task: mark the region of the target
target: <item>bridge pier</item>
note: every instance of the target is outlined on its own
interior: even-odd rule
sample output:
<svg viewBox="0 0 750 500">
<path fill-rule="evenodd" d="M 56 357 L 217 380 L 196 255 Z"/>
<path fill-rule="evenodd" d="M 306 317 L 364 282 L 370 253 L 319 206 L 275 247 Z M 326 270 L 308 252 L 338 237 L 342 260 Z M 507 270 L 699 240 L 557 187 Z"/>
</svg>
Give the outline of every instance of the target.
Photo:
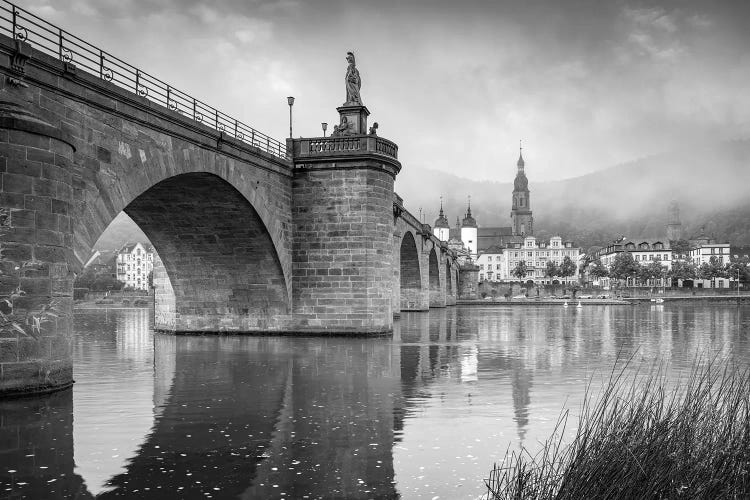
<svg viewBox="0 0 750 500">
<path fill-rule="evenodd" d="M 396 145 L 377 136 L 360 134 L 322 138 L 298 139 L 289 142 L 295 165 L 292 187 L 293 200 L 292 291 L 293 322 L 295 331 L 328 334 L 385 334 L 393 331 L 392 289 L 393 284 L 392 253 L 393 213 L 392 206 L 394 181 L 401 165 L 395 158 Z"/>
<path fill-rule="evenodd" d="M 72 362 L 71 355 L 73 275 L 69 267 L 72 254 L 72 233 L 69 212 L 72 206 L 73 194 L 71 168 L 74 148 L 67 134 L 28 111 L 23 101 L 34 98 L 29 90 L 6 88 L 0 100 L 0 170 L 2 174 L 2 186 L 0 190 L 0 333 L 0 395 L 48 392 L 72 385 Z"/>
</svg>

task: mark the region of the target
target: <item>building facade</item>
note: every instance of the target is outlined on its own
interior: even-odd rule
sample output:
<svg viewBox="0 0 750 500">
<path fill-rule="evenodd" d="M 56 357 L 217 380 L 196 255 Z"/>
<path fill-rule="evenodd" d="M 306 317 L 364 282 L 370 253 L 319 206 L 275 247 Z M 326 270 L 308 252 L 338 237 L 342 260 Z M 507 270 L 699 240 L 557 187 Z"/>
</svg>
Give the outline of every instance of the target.
<svg viewBox="0 0 750 500">
<path fill-rule="evenodd" d="M 719 243 L 712 239 L 704 237 L 692 241 L 691 248 L 689 252 L 689 256 L 692 262 L 699 266 L 703 264 L 710 264 L 711 258 L 715 258 L 717 263 L 721 265 L 729 263 L 731 256 L 730 243 Z"/>
<path fill-rule="evenodd" d="M 126 287 L 142 290 L 148 290 L 149 284 L 148 275 L 153 270 L 154 254 L 153 248 L 149 245 L 145 245 L 141 243 L 126 244 L 118 253 L 117 258 L 117 279 L 125 284 Z"/>
<path fill-rule="evenodd" d="M 531 281 L 537 284 L 570 283 L 578 281 L 579 273 L 579 262 L 581 255 L 581 249 L 569 241 L 565 241 L 559 236 L 551 238 L 549 242 L 540 242 L 533 236 L 528 236 L 523 239 L 522 243 L 510 244 L 504 248 L 497 246 L 480 253 L 477 258 L 480 281 Z M 567 256 L 575 268 L 574 274 L 568 277 L 554 276 L 546 276 L 547 262 L 553 262 L 556 266 L 560 267 Z M 522 260 L 527 268 L 527 275 L 520 279 L 512 275 L 513 271 Z"/>
</svg>

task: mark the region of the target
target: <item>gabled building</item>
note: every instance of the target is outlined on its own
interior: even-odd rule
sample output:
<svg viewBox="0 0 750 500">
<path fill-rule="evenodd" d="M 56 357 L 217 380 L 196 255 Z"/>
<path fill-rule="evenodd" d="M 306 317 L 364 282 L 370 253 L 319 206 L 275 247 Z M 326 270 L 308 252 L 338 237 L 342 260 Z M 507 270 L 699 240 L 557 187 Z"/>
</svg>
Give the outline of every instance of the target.
<svg viewBox="0 0 750 500">
<path fill-rule="evenodd" d="M 149 245 L 145 245 L 141 243 L 127 244 L 118 252 L 116 264 L 117 266 L 117 279 L 125 284 L 126 287 L 143 290 L 148 290 L 148 275 L 153 270 L 154 252 L 153 248 Z"/>
</svg>

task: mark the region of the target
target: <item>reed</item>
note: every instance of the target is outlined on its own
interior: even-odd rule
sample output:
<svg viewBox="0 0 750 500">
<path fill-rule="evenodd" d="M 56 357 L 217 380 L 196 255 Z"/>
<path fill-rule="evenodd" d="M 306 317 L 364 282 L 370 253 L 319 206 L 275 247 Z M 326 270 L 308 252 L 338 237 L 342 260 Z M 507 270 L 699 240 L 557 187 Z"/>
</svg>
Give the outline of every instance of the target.
<svg viewBox="0 0 750 500">
<path fill-rule="evenodd" d="M 558 499 L 750 499 L 750 368 L 728 361 L 714 360 L 699 360 L 684 381 L 669 381 L 661 364 L 644 374 L 627 367 L 614 370 L 598 396 L 590 398 L 591 383 L 582 406 L 579 425 L 571 442 L 565 443 L 563 439 L 569 418 L 569 412 L 564 410 L 551 437 L 543 443 L 541 450 L 533 455 L 523 448 L 519 451 L 507 450 L 503 464 L 495 465 L 486 482 L 489 500 Z"/>
</svg>

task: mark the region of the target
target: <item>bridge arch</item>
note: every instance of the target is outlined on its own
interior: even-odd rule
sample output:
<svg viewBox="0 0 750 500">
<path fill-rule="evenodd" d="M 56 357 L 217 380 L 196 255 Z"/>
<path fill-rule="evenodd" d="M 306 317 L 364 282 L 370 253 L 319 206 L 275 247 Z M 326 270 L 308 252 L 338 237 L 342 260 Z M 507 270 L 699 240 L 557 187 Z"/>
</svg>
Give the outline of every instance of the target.
<svg viewBox="0 0 750 500">
<path fill-rule="evenodd" d="M 174 298 L 157 294 L 156 329 L 185 332 L 274 330 L 282 327 L 291 312 L 287 284 L 276 247 L 256 209 L 242 194 L 229 183 L 215 174 L 197 172 L 175 175 L 155 184 L 127 205 L 124 210 L 150 239 L 161 258 Z M 163 311 L 159 300 L 170 302 Z M 155 283 L 159 283 L 158 272 L 155 272 Z"/>
<path fill-rule="evenodd" d="M 401 239 L 399 256 L 400 276 L 400 309 L 404 311 L 411 310 L 420 310 L 424 309 L 423 303 L 422 282 L 419 254 L 414 236 L 411 231 L 406 231 Z"/>
<path fill-rule="evenodd" d="M 429 303 L 429 307 L 445 307 L 445 293 L 441 286 L 440 267 L 439 263 L 440 261 L 436 248 L 433 246 L 429 252 L 428 257 L 428 269 Z"/>
</svg>

